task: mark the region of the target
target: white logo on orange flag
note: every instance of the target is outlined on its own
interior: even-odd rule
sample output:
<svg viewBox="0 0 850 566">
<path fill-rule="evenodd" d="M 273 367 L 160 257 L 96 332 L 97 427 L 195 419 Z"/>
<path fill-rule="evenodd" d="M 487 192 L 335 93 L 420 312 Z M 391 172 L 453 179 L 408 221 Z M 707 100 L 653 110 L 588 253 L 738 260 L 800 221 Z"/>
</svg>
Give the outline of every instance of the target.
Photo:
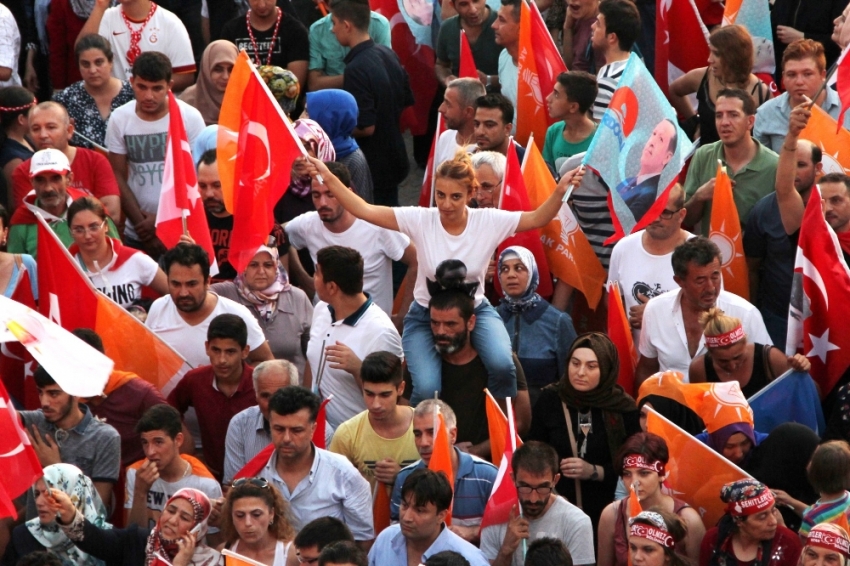
<svg viewBox="0 0 850 566">
<path fill-rule="evenodd" d="M 844 128 L 838 128 L 837 121 L 817 105 L 811 107 L 811 116 L 807 125 L 800 135 L 800 139 L 806 139 L 819 146 L 822 151 L 822 162 L 824 174 L 831 173 L 839 173 L 846 174 L 850 173 L 850 132 Z"/>
<path fill-rule="evenodd" d="M 733 198 L 731 181 L 723 167 L 718 163 L 711 214 L 709 239 L 719 247 L 721 252 L 721 267 L 725 289 L 749 301 L 749 292 L 748 269 L 743 249 L 741 228 L 736 205 Z"/>
</svg>

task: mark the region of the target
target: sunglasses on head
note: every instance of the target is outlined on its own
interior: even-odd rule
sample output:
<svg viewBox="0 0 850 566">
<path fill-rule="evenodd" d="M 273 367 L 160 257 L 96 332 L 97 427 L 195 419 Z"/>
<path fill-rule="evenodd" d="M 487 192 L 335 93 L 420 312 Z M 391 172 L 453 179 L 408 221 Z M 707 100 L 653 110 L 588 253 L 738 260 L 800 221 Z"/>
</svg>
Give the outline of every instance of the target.
<svg viewBox="0 0 850 566">
<path fill-rule="evenodd" d="M 252 477 L 250 478 L 242 478 L 235 480 L 232 484 L 232 488 L 239 488 L 246 485 L 249 485 L 263 489 L 268 489 L 269 485 L 268 481 L 261 477 Z"/>
</svg>

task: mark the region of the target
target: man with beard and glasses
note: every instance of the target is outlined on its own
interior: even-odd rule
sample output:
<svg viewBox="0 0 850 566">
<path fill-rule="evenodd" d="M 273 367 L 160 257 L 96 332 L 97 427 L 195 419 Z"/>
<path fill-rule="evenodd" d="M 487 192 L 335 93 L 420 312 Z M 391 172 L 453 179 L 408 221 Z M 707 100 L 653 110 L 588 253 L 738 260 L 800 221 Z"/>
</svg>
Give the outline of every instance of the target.
<svg viewBox="0 0 850 566">
<path fill-rule="evenodd" d="M 307 248 L 314 263 L 317 263 L 317 251 L 328 246 L 346 246 L 357 250 L 363 258 L 364 267 L 363 278 L 363 290 L 370 295 L 373 302 L 387 314 L 391 316 L 393 301 L 392 276 L 392 261 L 399 261 L 407 266 L 405 294 L 399 309 L 400 316 L 395 327 L 401 329 L 401 319 L 407 312 L 412 300 L 417 265 L 415 248 L 407 236 L 396 231 L 384 229 L 356 218 L 339 203 L 327 186 L 313 179 L 311 197 L 316 210 L 300 215 L 283 226 L 290 244 L 298 249 Z M 351 187 L 350 174 L 344 163 L 328 162 L 327 167 L 347 187 Z M 309 296 L 317 290 L 305 288 Z"/>
<path fill-rule="evenodd" d="M 524 562 L 522 540 L 530 542 L 542 537 L 551 537 L 562 541 L 566 546 L 575 565 L 595 564 L 592 526 L 589 518 L 583 511 L 555 492 L 554 488 L 560 478 L 558 456 L 554 448 L 542 442 L 530 441 L 517 449 L 512 458 L 512 479 L 516 487 L 520 509 L 512 508 L 508 522 L 483 528 L 481 536 L 481 549 L 492 566 L 522 566 Z"/>
<path fill-rule="evenodd" d="M 214 281 L 232 280 L 238 275 L 228 259 L 228 255 L 233 227 L 233 215 L 226 210 L 223 200 L 221 182 L 217 162 L 216 149 L 210 149 L 202 154 L 197 166 L 197 178 L 199 190 L 204 207 L 216 258 L 219 268 L 219 273 L 215 276 Z"/>
</svg>

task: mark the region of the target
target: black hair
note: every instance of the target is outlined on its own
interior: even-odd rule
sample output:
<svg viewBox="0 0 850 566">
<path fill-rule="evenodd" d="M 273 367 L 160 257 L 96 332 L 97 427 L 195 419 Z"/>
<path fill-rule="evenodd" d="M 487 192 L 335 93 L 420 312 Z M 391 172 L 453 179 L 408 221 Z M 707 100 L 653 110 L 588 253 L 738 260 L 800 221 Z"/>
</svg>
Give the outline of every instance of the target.
<svg viewBox="0 0 850 566">
<path fill-rule="evenodd" d="M 512 457 L 511 465 L 515 474 L 521 469 L 534 474 L 539 474 L 550 473 L 554 475 L 559 473 L 559 461 L 557 453 L 554 448 L 544 442 L 534 441 L 528 441 L 516 449 Z"/>
<path fill-rule="evenodd" d="M 513 7 L 513 14 L 516 22 L 520 22 L 521 18 L 521 0 L 501 0 L 501 6 L 509 6 Z"/>
<path fill-rule="evenodd" d="M 205 282 L 208 281 L 210 274 L 210 265 L 209 256 L 203 248 L 194 244 L 181 243 L 167 251 L 162 257 L 161 262 L 167 276 L 170 271 L 170 267 L 175 263 L 184 267 L 190 268 L 199 264 Z"/>
<path fill-rule="evenodd" d="M 344 295 L 355 295 L 362 292 L 363 286 L 364 263 L 361 254 L 357 251 L 351 248 L 340 246 L 329 246 L 318 250 L 316 257 L 317 269 L 321 270 L 322 279 L 326 284 L 331 282 L 335 283 Z"/>
<path fill-rule="evenodd" d="M 410 495 L 412 499 L 412 504 L 418 507 L 425 506 L 430 503 L 435 504 L 438 513 L 449 508 L 452 502 L 453 490 L 445 473 L 441 471 L 437 472 L 426 468 L 414 470 L 405 480 L 401 489 L 401 498 L 403 502 Z"/>
<path fill-rule="evenodd" d="M 347 21 L 358 30 L 362 32 L 368 31 L 371 18 L 370 5 L 353 0 L 333 0 L 330 5 L 330 12 L 339 20 Z"/>
<path fill-rule="evenodd" d="M 367 566 L 368 562 L 366 554 L 359 548 L 355 542 L 349 541 L 338 541 L 327 545 L 321 551 L 318 562 L 319 566 L 324 566 L 327 564 L 351 564 L 355 566 Z"/>
<path fill-rule="evenodd" d="M 578 103 L 580 112 L 585 113 L 591 108 L 598 94 L 598 86 L 596 76 L 583 71 L 572 71 L 562 73 L 557 77 L 557 81 L 563 87 L 567 97 L 570 102 Z"/>
<path fill-rule="evenodd" d="M 101 353 L 105 352 L 101 337 L 93 330 L 89 328 L 81 327 L 73 330 L 71 333 Z"/>
<path fill-rule="evenodd" d="M 34 371 L 33 378 L 37 388 L 43 388 L 57 384 L 53 377 L 50 375 L 44 367 L 39 365 L 37 369 Z"/>
<path fill-rule="evenodd" d="M 424 562 L 425 566 L 470 566 L 469 561 L 464 556 L 457 552 L 449 550 L 445 550 L 432 555 Z"/>
<path fill-rule="evenodd" d="M 403 364 L 401 359 L 396 355 L 387 351 L 378 351 L 368 354 L 362 361 L 360 372 L 361 381 L 364 383 L 390 383 L 397 387 L 403 380 Z"/>
<path fill-rule="evenodd" d="M 343 185 L 350 188 L 351 186 L 351 174 L 349 168 L 343 163 L 335 161 L 329 161 L 325 163 L 331 173 L 338 178 Z"/>
<path fill-rule="evenodd" d="M 207 335 L 207 341 L 211 341 L 214 339 L 231 339 L 237 342 L 241 349 L 246 348 L 248 336 L 247 326 L 245 322 L 240 316 L 233 314 L 221 314 L 213 318 L 208 328 Z"/>
<path fill-rule="evenodd" d="M 820 184 L 825 183 L 837 183 L 841 184 L 843 183 L 850 193 L 850 176 L 842 173 L 832 172 L 824 175 L 819 181 Z"/>
<path fill-rule="evenodd" d="M 58 555 L 51 551 L 45 550 L 31 552 L 23 556 L 17 561 L 16 566 L 63 566 L 63 561 Z"/>
<path fill-rule="evenodd" d="M 216 148 L 211 148 L 213 149 L 206 150 L 201 156 L 199 160 L 199 164 L 211 165 L 217 162 L 217 152 Z"/>
<path fill-rule="evenodd" d="M 78 64 L 82 53 L 91 49 L 97 49 L 101 51 L 109 62 L 113 63 L 113 51 L 108 41 L 102 36 L 96 33 L 88 34 L 79 39 L 75 47 L 75 56 Z"/>
<path fill-rule="evenodd" d="M 22 115 L 27 115 L 32 107 L 35 103 L 35 98 L 33 94 L 25 88 L 17 86 L 9 86 L 4 88 L 0 88 L 0 127 L 4 132 Z M 1 110 L 4 108 L 10 110 Z"/>
<path fill-rule="evenodd" d="M 524 564 L 526 566 L 573 566 L 573 561 L 570 553 L 564 542 L 559 539 L 548 537 L 542 537 L 534 540 L 528 547 Z"/>
<path fill-rule="evenodd" d="M 0 222 L 3 228 L 9 228 L 9 221 L 10 217 L 8 212 L 6 208 L 0 203 Z"/>
<path fill-rule="evenodd" d="M 475 104 L 476 109 L 478 108 L 497 109 L 501 110 L 503 120 L 504 124 L 512 123 L 514 116 L 514 107 L 511 101 L 503 95 L 495 93 L 491 93 L 476 99 Z"/>
<path fill-rule="evenodd" d="M 102 203 L 95 197 L 91 195 L 85 195 L 74 200 L 68 208 L 66 215 L 66 219 L 69 226 L 76 215 L 81 212 L 86 211 L 91 212 L 97 216 L 104 222 L 108 216 Z"/>
<path fill-rule="evenodd" d="M 755 102 L 747 91 L 737 88 L 726 88 L 728 89 L 723 89 L 718 92 L 716 99 L 723 97 L 728 98 L 734 98 L 739 99 L 742 103 L 744 113 L 748 116 L 754 116 L 756 113 L 757 107 Z"/>
<path fill-rule="evenodd" d="M 180 413 L 173 407 L 165 403 L 155 405 L 146 410 L 136 425 L 135 430 L 137 434 L 161 430 L 173 440 L 182 430 L 182 422 Z"/>
<path fill-rule="evenodd" d="M 619 50 L 629 52 L 641 34 L 641 23 L 640 14 L 635 3 L 629 0 L 603 0 L 600 4 L 598 10 L 604 16 L 606 34 L 613 33 L 617 34 Z"/>
<path fill-rule="evenodd" d="M 434 294 L 429 301 L 429 311 L 434 310 L 445 311 L 457 308 L 462 319 L 467 323 L 474 313 L 474 299 L 460 289 L 445 289 Z"/>
<path fill-rule="evenodd" d="M 132 77 L 141 79 L 151 82 L 157 82 L 161 81 L 170 82 L 172 78 L 172 66 L 171 62 L 167 56 L 161 53 L 154 51 L 147 51 L 140 54 L 135 60 L 132 67 Z"/>
<path fill-rule="evenodd" d="M 310 390 L 300 386 L 292 385 L 278 389 L 273 395 L 269 402 L 269 411 L 270 411 L 282 416 L 294 414 L 306 408 L 310 410 L 310 422 L 315 422 L 317 417 L 321 402 L 320 398 Z"/>
<path fill-rule="evenodd" d="M 298 533 L 295 537 L 293 542 L 296 548 L 307 548 L 315 546 L 320 553 L 327 545 L 337 542 L 344 541 L 354 542 L 354 538 L 348 527 L 341 521 L 335 517 L 326 516 L 314 520 L 305 525 Z"/>
<path fill-rule="evenodd" d="M 688 265 L 693 262 L 700 267 L 706 266 L 716 259 L 720 260 L 721 256 L 720 248 L 713 242 L 704 236 L 699 236 L 686 241 L 676 247 L 672 255 L 671 261 L 674 275 L 681 278 L 687 277 Z"/>
</svg>

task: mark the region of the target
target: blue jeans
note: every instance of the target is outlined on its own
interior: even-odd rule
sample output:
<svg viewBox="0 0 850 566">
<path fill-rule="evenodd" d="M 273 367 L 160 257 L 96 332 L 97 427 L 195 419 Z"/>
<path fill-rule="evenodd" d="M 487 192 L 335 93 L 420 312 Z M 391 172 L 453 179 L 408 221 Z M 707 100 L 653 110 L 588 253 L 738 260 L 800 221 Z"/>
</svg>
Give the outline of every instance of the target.
<svg viewBox="0 0 850 566">
<path fill-rule="evenodd" d="M 475 309 L 476 323 L 471 335 L 472 346 L 478 353 L 488 373 L 488 388 L 495 398 L 515 397 L 516 393 L 516 369 L 513 361 L 510 340 L 501 317 L 485 298 Z M 414 301 L 404 319 L 404 331 L 402 337 L 402 343 L 408 368 L 413 382 L 413 388 L 410 401 L 413 406 L 423 399 L 432 398 L 441 391 L 441 369 L 442 359 L 436 350 L 431 330 L 429 309 Z"/>
</svg>

